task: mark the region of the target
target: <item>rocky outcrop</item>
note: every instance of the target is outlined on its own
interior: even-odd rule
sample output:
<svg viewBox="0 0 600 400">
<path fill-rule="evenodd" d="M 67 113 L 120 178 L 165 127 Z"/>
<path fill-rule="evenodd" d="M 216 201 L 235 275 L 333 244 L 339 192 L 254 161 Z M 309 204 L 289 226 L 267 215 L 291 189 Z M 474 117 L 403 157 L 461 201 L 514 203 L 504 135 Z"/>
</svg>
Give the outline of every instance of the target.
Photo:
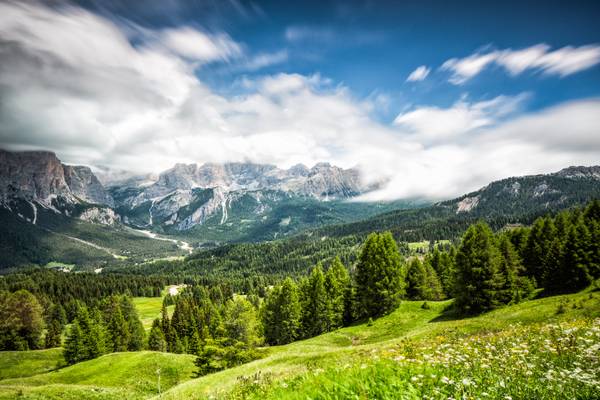
<svg viewBox="0 0 600 400">
<path fill-rule="evenodd" d="M 30 201 L 35 200 L 43 204 L 50 205 L 52 199 L 58 196 L 73 201 L 73 197 L 65 179 L 63 166 L 54 153 L 43 151 L 19 152 L 11 152 L 0 150 L 0 197 L 2 202 L 15 197 Z"/>
<path fill-rule="evenodd" d="M 600 166 L 592 166 L 588 167 L 582 166 L 571 166 L 551 175 L 553 175 L 561 177 L 574 179 L 575 178 L 590 178 L 600 180 Z"/>
<path fill-rule="evenodd" d="M 73 195 L 89 203 L 105 205 L 112 207 L 114 206 L 114 202 L 112 198 L 108 193 L 95 175 L 94 175 L 89 167 L 79 166 L 63 165 L 66 182 Z"/>
<path fill-rule="evenodd" d="M 111 208 L 105 207 L 94 207 L 86 209 L 80 214 L 78 218 L 85 221 L 98 224 L 107 225 L 113 225 L 118 222 L 120 222 L 120 218 Z"/>
<path fill-rule="evenodd" d="M 80 166 L 70 166 L 62 164 L 53 152 L 41 151 L 13 152 L 0 150 L 0 201 L 4 202 L 14 199 L 22 199 L 27 201 L 36 202 L 44 206 L 60 211 L 60 206 L 76 204 L 82 201 L 89 203 L 114 206 L 114 201 L 88 167 Z"/>
</svg>

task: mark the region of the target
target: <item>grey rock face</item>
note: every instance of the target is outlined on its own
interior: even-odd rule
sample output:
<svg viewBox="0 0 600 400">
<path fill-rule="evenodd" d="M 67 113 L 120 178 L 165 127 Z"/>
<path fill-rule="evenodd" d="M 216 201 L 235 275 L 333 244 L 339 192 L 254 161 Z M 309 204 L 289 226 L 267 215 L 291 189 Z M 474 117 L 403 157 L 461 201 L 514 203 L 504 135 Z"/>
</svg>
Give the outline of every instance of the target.
<svg viewBox="0 0 600 400">
<path fill-rule="evenodd" d="M 72 201 L 72 195 L 65 179 L 63 166 L 54 153 L 42 151 L 20 152 L 11 152 L 0 150 L 0 195 L 2 200 L 6 200 L 11 197 L 19 197 L 28 200 L 36 200 L 44 204 L 50 204 L 52 197 L 59 196 Z"/>
<path fill-rule="evenodd" d="M 115 206 L 112 198 L 106 191 L 98 179 L 92 172 L 90 168 L 83 166 L 77 166 L 63 165 L 65 180 L 71 191 L 75 196 L 89 203 L 107 205 L 111 207 Z"/>
<path fill-rule="evenodd" d="M 58 200 L 62 203 L 71 204 L 79 203 L 79 199 L 92 203 L 114 206 L 113 200 L 89 168 L 81 166 L 71 166 L 63 165 L 53 152 L 41 151 L 12 152 L 0 150 L 0 200 L 5 201 L 11 198 L 20 198 L 30 201 L 35 201 L 43 205 L 52 206 L 53 200 Z"/>
</svg>

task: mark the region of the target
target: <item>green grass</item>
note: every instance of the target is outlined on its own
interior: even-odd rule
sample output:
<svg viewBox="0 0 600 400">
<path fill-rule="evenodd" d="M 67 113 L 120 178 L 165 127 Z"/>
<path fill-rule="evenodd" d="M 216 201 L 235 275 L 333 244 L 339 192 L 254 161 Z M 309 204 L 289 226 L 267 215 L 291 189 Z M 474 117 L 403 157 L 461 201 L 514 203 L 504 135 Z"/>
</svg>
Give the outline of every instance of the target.
<svg viewBox="0 0 600 400">
<path fill-rule="evenodd" d="M 266 357 L 241 366 L 195 379 L 189 379 L 194 369 L 192 356 L 147 352 L 114 354 L 52 372 L 44 373 L 26 378 L 0 380 L 0 399 L 13 398 L 20 392 L 26 398 L 104 399 L 137 398 L 165 399 L 232 398 L 321 398 L 325 399 L 346 398 L 352 393 L 364 394 L 362 398 L 398 398 L 398 393 L 420 397 L 417 384 L 411 380 L 416 375 L 424 385 L 438 385 L 443 374 L 456 383 L 459 376 L 470 369 L 463 365 L 445 369 L 441 366 L 430 366 L 424 361 L 418 365 L 398 363 L 393 358 L 400 354 L 417 354 L 421 357 L 444 343 L 458 348 L 471 338 L 479 338 L 484 349 L 487 342 L 523 337 L 542 338 L 541 332 L 546 324 L 556 323 L 583 326 L 600 317 L 600 293 L 583 292 L 576 294 L 543 298 L 499 309 L 477 317 L 454 320 L 445 310 L 451 301 L 429 302 L 431 309 L 421 309 L 422 302 L 405 302 L 392 314 L 374 321 L 372 325 L 361 324 L 284 346 L 270 347 Z M 158 365 L 171 368 L 169 373 L 163 376 L 163 395 L 157 396 L 155 371 Z M 481 375 L 480 385 L 498 381 L 498 375 Z M 443 395 L 458 398 L 463 386 L 453 386 L 455 391 Z M 142 308 L 155 311 L 156 303 L 142 301 Z M 556 313 L 562 303 L 564 312 Z M 580 391 L 589 398 L 593 393 Z M 500 364 L 514 364 L 511 359 Z"/>
<path fill-rule="evenodd" d="M 108 354 L 97 359 L 84 362 L 55 371 L 21 379 L 7 379 L 0 381 L 0 399 L 12 399 L 18 395 L 24 399 L 54 398 L 59 399 L 93 399 L 97 398 L 106 399 L 141 399 L 158 394 L 157 368 L 161 368 L 161 389 L 165 390 L 191 378 L 194 370 L 194 356 L 144 351 L 140 352 Z"/>
<path fill-rule="evenodd" d="M 149 331 L 151 327 L 154 320 L 160 317 L 161 309 L 162 307 L 163 297 L 134 297 L 133 301 L 141 321 L 146 331 Z M 174 305 L 171 305 L 166 308 L 170 317 L 174 310 Z"/>
<path fill-rule="evenodd" d="M 441 337 L 452 337 L 495 332 L 501 332 L 513 324 L 527 324 L 546 323 L 577 319 L 588 319 L 600 316 L 600 296 L 596 293 L 592 299 L 588 292 L 571 295 L 551 297 L 526 302 L 516 305 L 502 308 L 478 317 L 455 320 L 444 314 L 444 310 L 451 302 L 429 302 L 431 309 L 421 309 L 422 302 L 405 302 L 393 313 L 377 320 L 370 326 L 363 324 L 346 328 L 314 338 L 297 342 L 284 346 L 273 347 L 268 357 L 231 369 L 223 371 L 183 383 L 166 392 L 163 398 L 168 399 L 196 398 L 213 396 L 218 398 L 226 397 L 231 390 L 243 390 L 246 381 L 253 382 L 262 379 L 256 377 L 268 377 L 269 381 L 279 382 L 283 379 L 293 379 L 315 370 L 328 370 L 344 365 L 354 366 L 362 364 L 375 353 L 394 348 L 408 340 L 415 342 L 425 342 Z M 566 313 L 556 314 L 559 303 L 569 301 Z M 582 304 L 582 308 L 572 308 L 573 304 Z M 304 398 L 310 398 L 310 393 L 306 392 Z"/>
<path fill-rule="evenodd" d="M 134 297 L 133 301 L 141 321 L 146 331 L 150 330 L 153 322 L 155 319 L 160 317 L 164 296 L 168 293 L 169 287 L 166 287 L 162 292 L 163 296 L 159 297 Z M 174 305 L 167 306 L 167 312 L 169 316 L 172 316 L 174 309 Z"/>
<path fill-rule="evenodd" d="M 422 251 L 429 251 L 430 241 L 426 240 L 418 242 L 409 242 L 408 245 L 410 251 L 414 252 L 419 250 Z M 445 245 L 450 244 L 450 240 L 439 240 L 435 241 L 434 245 Z"/>
<path fill-rule="evenodd" d="M 29 351 L 4 351 L 0 352 L 0 380 L 11 378 L 27 377 L 51 371 L 65 365 L 61 348 Z"/>
</svg>

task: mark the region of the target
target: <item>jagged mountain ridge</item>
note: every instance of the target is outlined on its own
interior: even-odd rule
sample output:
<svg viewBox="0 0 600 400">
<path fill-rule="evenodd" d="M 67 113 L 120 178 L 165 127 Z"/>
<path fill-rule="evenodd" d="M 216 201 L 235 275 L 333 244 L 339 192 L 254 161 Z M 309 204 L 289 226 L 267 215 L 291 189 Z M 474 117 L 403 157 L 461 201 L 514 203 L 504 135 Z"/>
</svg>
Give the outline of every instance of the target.
<svg viewBox="0 0 600 400">
<path fill-rule="evenodd" d="M 120 220 L 136 228 L 150 229 L 170 233 L 186 231 L 202 224 L 222 225 L 227 222 L 229 215 L 237 215 L 245 222 L 252 220 L 266 221 L 273 209 L 293 201 L 306 202 L 349 198 L 375 188 L 361 183 L 359 172 L 354 169 L 344 169 L 325 163 L 316 164 L 312 169 L 300 164 L 286 170 L 271 165 L 250 163 L 232 163 L 178 164 L 162 173 L 153 181 L 148 181 L 148 176 L 138 178 L 130 175 L 127 179 L 111 184 L 108 191 L 89 167 L 62 164 L 54 153 L 45 151 L 11 152 L 1 150 L 0 155 L 0 200 L 3 206 L 32 222 L 36 222 L 37 204 L 59 213 L 98 223 L 113 223 Z M 283 217 L 296 220 L 296 215 Z M 91 211 L 86 209 L 95 205 Z"/>
<path fill-rule="evenodd" d="M 211 218 L 218 215 L 218 224 L 226 223 L 230 212 L 236 213 L 236 208 L 249 207 L 248 203 L 253 203 L 248 216 L 263 216 L 271 210 L 275 204 L 295 197 L 320 200 L 345 199 L 358 195 L 374 188 L 361 183 L 359 172 L 353 169 L 344 169 L 322 162 L 309 169 L 303 165 L 298 165 L 286 170 L 271 165 L 248 163 L 227 163 L 223 164 L 207 163 L 202 165 L 194 164 L 177 164 L 172 168 L 160 174 L 156 182 L 150 185 L 118 185 L 111 188 L 119 213 L 123 215 L 126 222 L 139 227 L 148 227 L 160 225 L 167 229 L 184 231 L 205 223 Z"/>
<path fill-rule="evenodd" d="M 96 223 L 107 224 L 112 224 L 118 221 L 119 217 L 112 209 L 114 202 L 111 195 L 107 192 L 89 167 L 65 165 L 52 152 L 44 151 L 12 152 L 0 150 L 0 205 L 20 217 L 36 225 L 41 210 L 37 207 L 59 214 L 76 217 L 80 219 Z"/>
</svg>

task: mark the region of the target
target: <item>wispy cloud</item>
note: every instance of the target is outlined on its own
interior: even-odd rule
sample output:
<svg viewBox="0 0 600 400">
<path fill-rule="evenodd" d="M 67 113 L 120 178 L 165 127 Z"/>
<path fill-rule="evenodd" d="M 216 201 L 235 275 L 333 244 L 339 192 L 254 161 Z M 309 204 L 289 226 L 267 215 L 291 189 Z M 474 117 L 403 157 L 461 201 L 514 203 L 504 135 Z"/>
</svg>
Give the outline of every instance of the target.
<svg viewBox="0 0 600 400">
<path fill-rule="evenodd" d="M 303 25 L 294 25 L 286 28 L 284 35 L 285 39 L 291 43 L 313 42 L 323 45 L 349 46 L 350 45 L 366 45 L 375 43 L 383 40 L 385 36 L 382 32 L 376 31 L 356 29 L 335 29 L 330 27 Z"/>
<path fill-rule="evenodd" d="M 253 71 L 268 67 L 274 65 L 280 64 L 285 62 L 289 59 L 288 51 L 284 49 L 273 53 L 262 53 L 255 55 L 251 57 L 244 63 L 240 64 L 239 69 Z"/>
<path fill-rule="evenodd" d="M 421 81 L 425 79 L 429 74 L 431 69 L 424 65 L 417 68 L 407 77 L 406 81 L 409 82 Z"/>
<path fill-rule="evenodd" d="M 344 167 L 359 166 L 366 179 L 391 179 L 386 189 L 370 195 L 371 200 L 413 196 L 446 197 L 472 190 L 494 179 L 517 174 L 547 172 L 572 164 L 597 164 L 600 151 L 600 99 L 587 99 L 532 113 L 522 110 L 526 95 L 497 97 L 483 101 L 463 98 L 448 107 L 421 105 L 397 116 L 395 125 L 384 123 L 373 117 L 373 109 L 388 102 L 385 96 L 368 101 L 357 99 L 349 89 L 320 76 L 283 73 L 249 78 L 244 92 L 229 96 L 211 89 L 196 70 L 197 63 L 220 62 L 243 63 L 247 54 L 240 55 L 225 33 L 188 32 L 175 40 L 161 30 L 143 30 L 131 23 L 128 27 L 78 7 L 51 7 L 32 3 L 0 2 L 0 146 L 12 149 L 42 148 L 57 151 L 63 161 L 138 171 L 155 171 L 171 167 L 175 162 L 250 161 L 288 166 L 301 162 L 309 165 L 324 160 Z M 211 44 L 201 51 L 194 46 L 204 41 L 197 36 L 204 34 Z M 258 66 L 274 61 L 268 56 Z"/>
<path fill-rule="evenodd" d="M 556 75 L 563 77 L 582 71 L 600 63 L 600 45 L 591 45 L 576 47 L 568 46 L 551 51 L 551 47 L 543 43 L 523 49 L 517 50 L 509 49 L 499 50 L 483 53 L 476 53 L 464 58 L 453 58 L 448 60 L 440 67 L 451 72 L 450 82 L 459 85 L 464 83 L 480 73 L 487 67 L 494 64 L 503 68 L 512 76 L 516 76 L 528 70 L 537 71 L 547 75 Z"/>
</svg>

